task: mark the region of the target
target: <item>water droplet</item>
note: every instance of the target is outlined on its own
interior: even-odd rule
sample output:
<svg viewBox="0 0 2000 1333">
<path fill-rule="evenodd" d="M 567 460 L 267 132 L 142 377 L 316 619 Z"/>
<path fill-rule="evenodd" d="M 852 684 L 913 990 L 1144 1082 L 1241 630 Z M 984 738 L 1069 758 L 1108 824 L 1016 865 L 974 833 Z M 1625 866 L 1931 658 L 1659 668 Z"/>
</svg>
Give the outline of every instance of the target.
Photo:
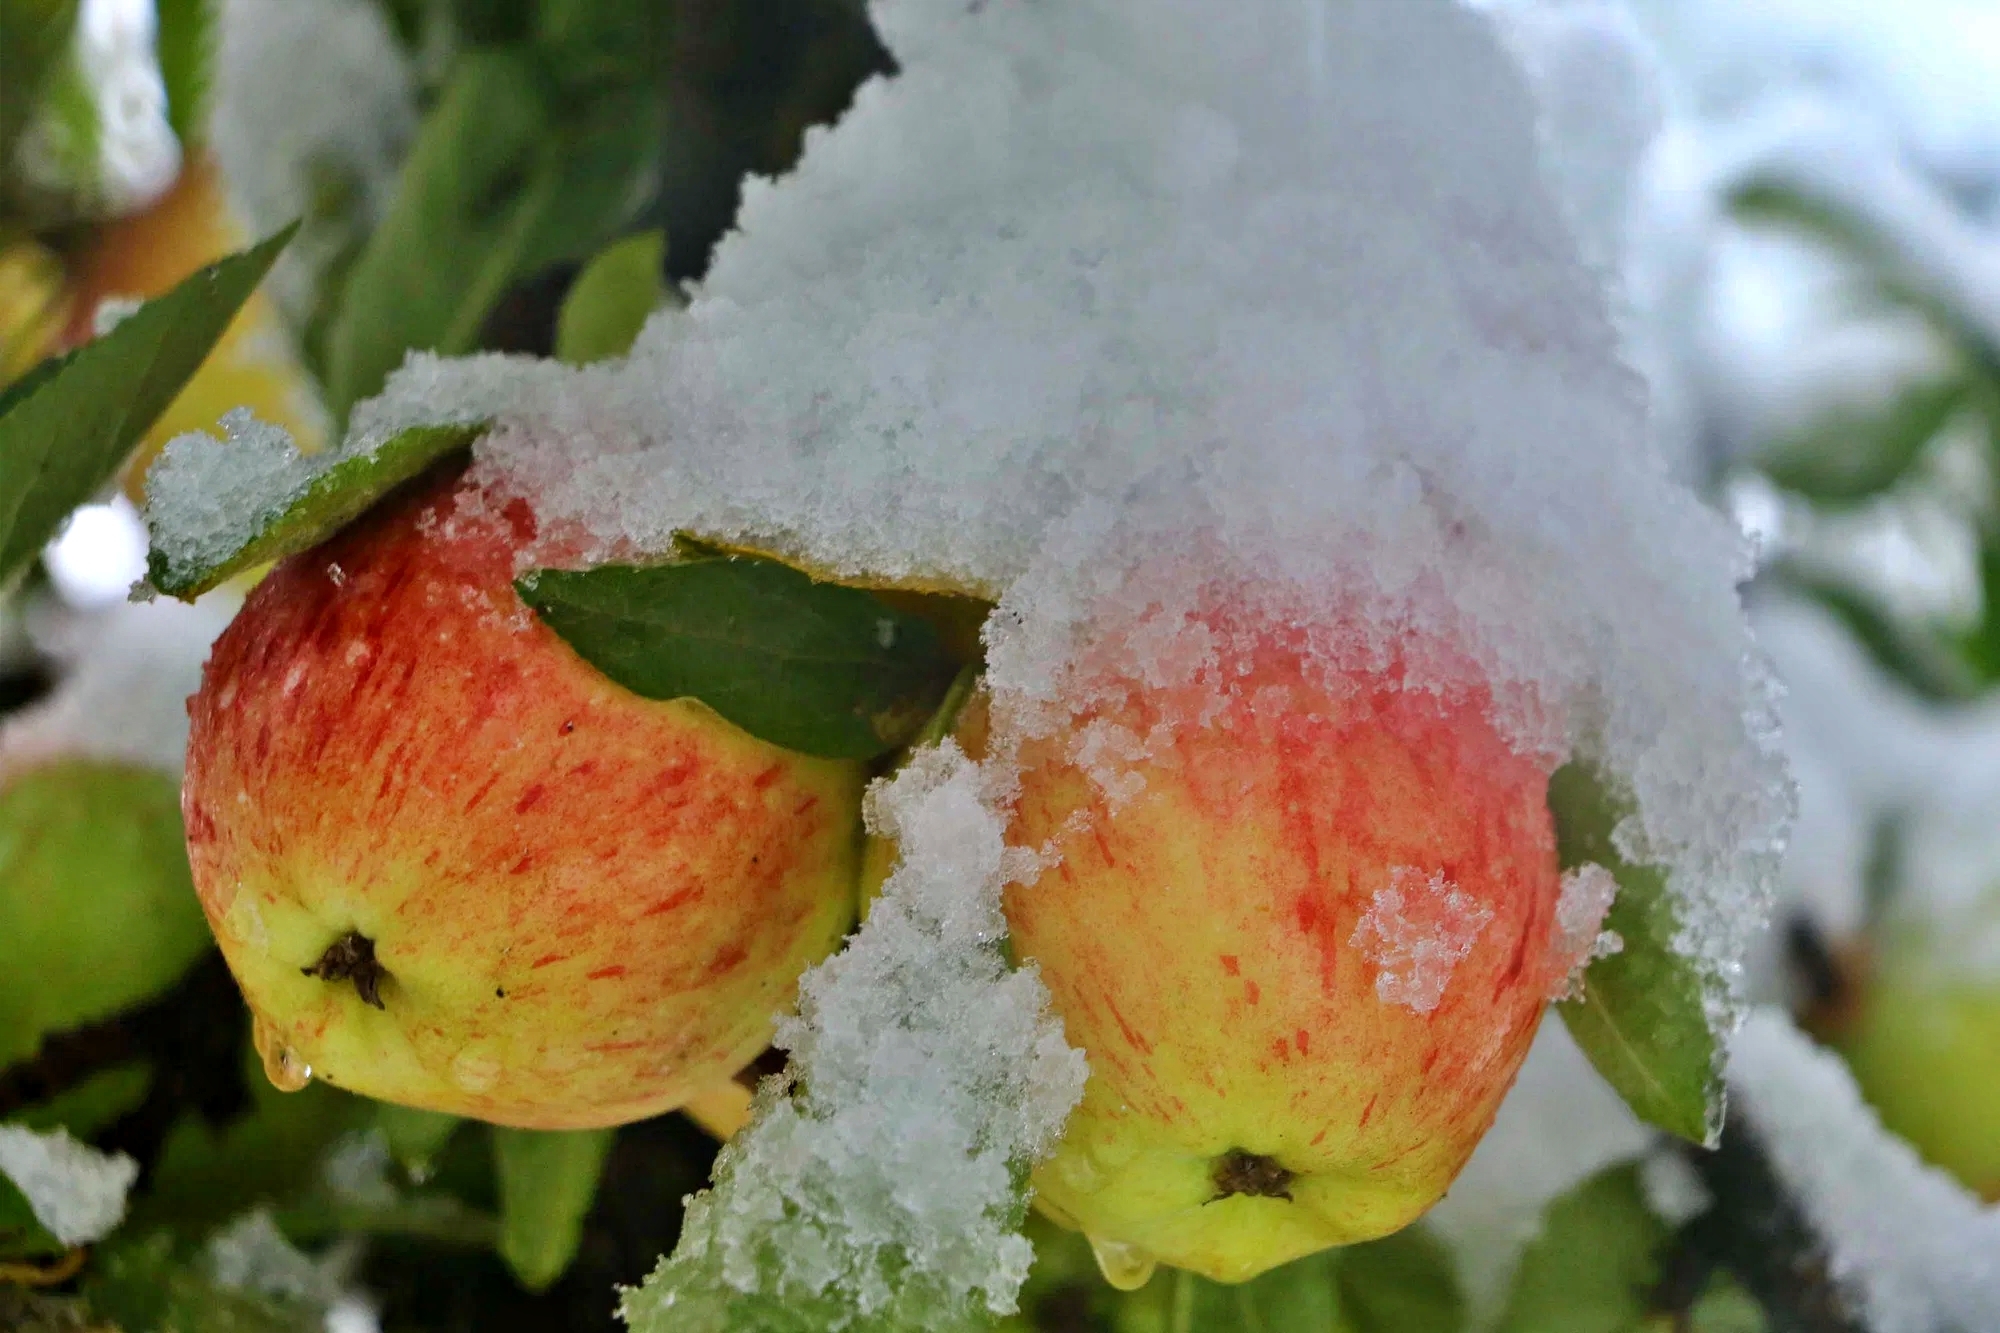
<svg viewBox="0 0 2000 1333">
<path fill-rule="evenodd" d="M 1049 1165 L 1056 1177 L 1071 1191 L 1079 1193 L 1095 1193 L 1103 1184 L 1101 1173 L 1086 1151 L 1061 1150 Z"/>
<path fill-rule="evenodd" d="M 453 1060 L 449 1068 L 449 1080 L 463 1090 L 477 1094 L 487 1092 L 495 1085 L 502 1070 L 501 1062 L 489 1054 L 476 1048 L 469 1048 L 460 1052 Z"/>
<path fill-rule="evenodd" d="M 1088 1238 L 1100 1270 L 1108 1284 L 1121 1291 L 1135 1291 L 1145 1286 L 1156 1270 L 1157 1261 L 1141 1248 L 1125 1243 L 1092 1236 Z"/>
<path fill-rule="evenodd" d="M 311 1066 L 301 1054 L 284 1041 L 277 1029 L 258 1015 L 253 1022 L 253 1042 L 260 1056 L 265 1074 L 274 1087 L 285 1092 L 299 1091 L 308 1085 L 312 1078 Z"/>
</svg>

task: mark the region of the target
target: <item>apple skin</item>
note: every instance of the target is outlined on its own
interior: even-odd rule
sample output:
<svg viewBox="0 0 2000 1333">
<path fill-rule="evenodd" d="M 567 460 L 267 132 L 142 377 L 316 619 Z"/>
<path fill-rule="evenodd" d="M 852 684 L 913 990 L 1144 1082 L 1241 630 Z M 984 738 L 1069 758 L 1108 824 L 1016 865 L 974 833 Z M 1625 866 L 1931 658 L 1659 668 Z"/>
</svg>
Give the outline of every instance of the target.
<svg viewBox="0 0 2000 1333">
<path fill-rule="evenodd" d="M 1891 1131 L 1906 1139 L 1928 1162 L 1948 1172 L 1989 1203 L 2000 1203 L 2000 986 L 1945 961 L 1951 949 L 1921 929 L 1892 927 L 1868 968 L 1852 1017 L 1832 1037 L 1864 1096 Z M 1977 926 L 1965 931 L 1965 938 L 1977 938 Z"/>
<path fill-rule="evenodd" d="M 320 547 L 279 564 L 217 643 L 195 698 L 183 804 L 194 880 L 209 921 L 252 1010 L 274 1082 L 298 1083 L 303 1073 L 379 1099 L 531 1129 L 619 1125 L 675 1107 L 730 1075 L 765 1047 L 803 969 L 832 952 L 853 920 L 864 768 L 856 763 L 809 758 L 754 738 L 694 701 L 647 701 L 600 675 L 525 607 L 514 590 L 515 552 L 535 536 L 532 511 L 447 476 L 417 483 Z M 354 983 L 305 974 L 352 931 L 368 940 L 383 971 L 374 1008 Z"/>
<path fill-rule="evenodd" d="M 1215 676 L 1234 681 L 1227 701 L 1207 725 L 1178 727 L 1165 751 L 1136 764 L 1145 788 L 1115 809 L 1068 753 L 1077 733 L 1026 742 L 1010 842 L 1060 851 L 1059 862 L 1006 895 L 1015 953 L 1038 964 L 1070 1041 L 1087 1052 L 1091 1077 L 1057 1151 L 1034 1172 L 1037 1205 L 1055 1220 L 1090 1234 L 1108 1265 L 1141 1282 L 1155 1260 L 1235 1283 L 1319 1249 L 1382 1237 L 1415 1219 L 1442 1195 L 1491 1123 L 1551 997 L 1574 962 L 1554 936 L 1560 878 L 1546 790 L 1552 758 L 1517 753 L 1494 727 L 1487 693 L 1473 685 L 1445 696 L 1401 687 L 1399 668 L 1314 674 L 1298 645 L 1252 633 L 1253 648 L 1224 653 Z M 1413 926 L 1477 928 L 1428 1012 L 1378 994 L 1382 945 L 1363 920 L 1400 877 Z M 1143 737 L 1161 719 L 1195 715 L 1206 692 L 1194 686 L 1164 693 L 1135 688 L 1075 724 L 1111 722 Z M 1249 1189 L 1225 1195 L 1219 1171 Z M 1459 899 L 1430 888 L 1439 872 Z"/>
</svg>

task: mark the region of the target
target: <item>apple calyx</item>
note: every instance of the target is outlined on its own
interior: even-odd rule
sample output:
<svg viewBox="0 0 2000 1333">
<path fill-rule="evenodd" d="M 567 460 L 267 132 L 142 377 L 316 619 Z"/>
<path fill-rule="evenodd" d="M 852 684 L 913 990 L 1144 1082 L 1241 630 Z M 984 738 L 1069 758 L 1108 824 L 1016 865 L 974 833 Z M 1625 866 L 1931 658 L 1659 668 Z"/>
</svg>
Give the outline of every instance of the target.
<svg viewBox="0 0 2000 1333">
<path fill-rule="evenodd" d="M 387 1008 L 379 994 L 379 983 L 389 975 L 376 958 L 374 941 L 355 930 L 351 930 L 331 943 L 314 964 L 300 969 L 303 975 L 330 981 L 351 981 L 363 1002 L 379 1010 Z"/>
<path fill-rule="evenodd" d="M 1241 1149 L 1233 1149 L 1216 1160 L 1212 1176 L 1217 1192 L 1208 1202 L 1216 1202 L 1235 1195 L 1293 1200 L 1289 1189 L 1296 1175 L 1271 1157 L 1250 1153 Z"/>
</svg>

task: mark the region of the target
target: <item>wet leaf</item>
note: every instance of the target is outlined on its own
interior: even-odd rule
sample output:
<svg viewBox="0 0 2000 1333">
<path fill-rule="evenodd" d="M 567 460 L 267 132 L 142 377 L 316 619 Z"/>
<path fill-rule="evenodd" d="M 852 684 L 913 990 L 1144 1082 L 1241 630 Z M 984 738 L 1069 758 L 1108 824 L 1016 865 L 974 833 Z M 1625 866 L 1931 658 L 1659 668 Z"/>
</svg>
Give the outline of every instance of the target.
<svg viewBox="0 0 2000 1333">
<path fill-rule="evenodd" d="M 1679 929 L 1678 913 L 1663 867 L 1629 864 L 1614 846 L 1613 831 L 1631 807 L 1614 796 L 1597 772 L 1574 762 L 1556 771 L 1549 784 L 1549 806 L 1555 821 L 1560 863 L 1565 870 L 1592 862 L 1613 873 L 1619 890 L 1604 924 L 1624 941 L 1621 951 L 1594 960 L 1584 974 L 1581 997 L 1556 1005 L 1569 1029 L 1594 1066 L 1642 1120 L 1696 1143 L 1710 1143 L 1720 1124 L 1723 1092 L 1718 1070 L 1720 1045 L 1709 1026 L 1705 1002 L 1707 982 L 1695 962 L 1673 948 Z"/>
<path fill-rule="evenodd" d="M 585 658 L 614 680 L 648 699 L 696 699 L 753 735 L 787 749 L 830 758 L 871 759 L 906 744 L 937 709 L 958 669 L 930 624 L 861 589 L 819 582 L 778 562 L 751 557 L 700 556 L 652 566 L 605 566 L 582 572 L 539 571 L 518 584 L 522 597 Z"/>
</svg>

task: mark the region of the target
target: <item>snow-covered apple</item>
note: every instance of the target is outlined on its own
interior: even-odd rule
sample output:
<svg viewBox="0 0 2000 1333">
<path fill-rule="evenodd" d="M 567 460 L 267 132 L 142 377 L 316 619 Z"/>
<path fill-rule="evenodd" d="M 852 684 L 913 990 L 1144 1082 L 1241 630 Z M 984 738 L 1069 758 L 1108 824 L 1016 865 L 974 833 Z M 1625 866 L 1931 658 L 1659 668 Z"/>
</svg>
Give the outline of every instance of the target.
<svg viewBox="0 0 2000 1333">
<path fill-rule="evenodd" d="M 853 918 L 862 765 L 808 757 L 753 738 L 696 701 L 648 701 L 605 678 L 527 610 L 513 587 L 518 555 L 537 534 L 531 507 L 449 474 L 423 481 L 264 579 L 215 648 L 194 701 L 184 804 L 194 878 L 209 920 L 251 1007 L 274 1082 L 315 1078 L 386 1100 L 526 1127 L 568 1128 L 617 1124 L 673 1108 L 738 1068 L 764 1047 L 804 968 L 833 950 Z"/>
<path fill-rule="evenodd" d="M 1556 926 L 1561 881 L 1546 793 L 1551 757 L 1517 749 L 1496 722 L 1492 697 L 1468 666 L 1455 681 L 1409 680 L 1405 661 L 1327 668 L 1290 631 L 1218 633 L 1230 647 L 1200 680 L 1163 690 L 1133 680 L 1062 732 L 1025 743 L 1011 840 L 1057 854 L 1036 880 L 1011 888 L 1005 903 L 1017 954 L 1038 964 L 1070 1041 L 1087 1052 L 1091 1077 L 1057 1151 L 1035 1172 L 1036 1202 L 1053 1217 L 1092 1236 L 1109 1276 L 1136 1284 L 1160 1261 L 1236 1282 L 1318 1249 L 1375 1238 L 1404 1226 L 1439 1199 L 1488 1127 L 1551 998 L 1578 957 Z"/>
</svg>

